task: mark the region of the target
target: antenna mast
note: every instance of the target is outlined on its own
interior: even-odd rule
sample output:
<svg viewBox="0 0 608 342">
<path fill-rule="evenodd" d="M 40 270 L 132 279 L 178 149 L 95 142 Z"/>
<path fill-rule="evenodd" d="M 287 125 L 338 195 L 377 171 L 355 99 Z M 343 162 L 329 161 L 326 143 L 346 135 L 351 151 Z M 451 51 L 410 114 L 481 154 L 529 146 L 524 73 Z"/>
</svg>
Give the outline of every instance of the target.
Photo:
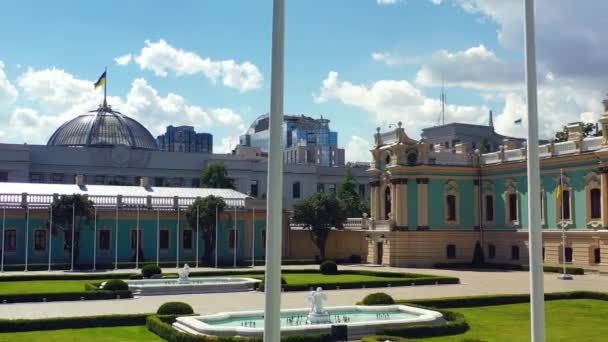
<svg viewBox="0 0 608 342">
<path fill-rule="evenodd" d="M 445 110 L 446 96 L 445 91 L 443 77 L 442 79 L 442 85 L 440 98 L 441 104 L 441 125 L 445 125 Z"/>
</svg>

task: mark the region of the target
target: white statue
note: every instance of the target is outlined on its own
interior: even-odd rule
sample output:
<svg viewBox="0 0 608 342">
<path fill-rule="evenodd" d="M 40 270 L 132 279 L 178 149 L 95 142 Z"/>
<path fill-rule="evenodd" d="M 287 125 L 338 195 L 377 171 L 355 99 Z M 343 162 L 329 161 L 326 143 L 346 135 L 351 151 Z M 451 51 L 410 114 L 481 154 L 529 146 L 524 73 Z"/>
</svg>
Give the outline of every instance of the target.
<svg viewBox="0 0 608 342">
<path fill-rule="evenodd" d="M 311 304 L 311 313 L 319 315 L 321 314 L 325 314 L 326 313 L 324 309 L 324 300 L 325 302 L 327 300 L 327 296 L 322 292 L 322 288 L 318 287 L 315 291 L 311 291 L 310 295 L 309 295 L 308 299 Z"/>
<path fill-rule="evenodd" d="M 190 268 L 188 264 L 185 264 L 183 268 L 178 270 L 179 281 L 189 281 L 189 276 Z"/>
</svg>

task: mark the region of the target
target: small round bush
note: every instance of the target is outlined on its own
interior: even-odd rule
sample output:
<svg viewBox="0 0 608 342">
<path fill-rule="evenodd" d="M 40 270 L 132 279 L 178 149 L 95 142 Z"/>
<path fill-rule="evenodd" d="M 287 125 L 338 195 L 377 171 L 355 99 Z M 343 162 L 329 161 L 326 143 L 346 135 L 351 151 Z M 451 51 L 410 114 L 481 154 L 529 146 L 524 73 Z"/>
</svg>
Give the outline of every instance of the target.
<svg viewBox="0 0 608 342">
<path fill-rule="evenodd" d="M 143 278 L 142 274 L 134 273 L 135 274 L 130 274 L 129 277 L 130 280 L 138 280 L 143 279 Z"/>
<path fill-rule="evenodd" d="M 320 271 L 322 274 L 329 275 L 333 275 L 338 274 L 338 269 L 337 265 L 334 261 L 329 260 L 323 261 L 320 266 Z"/>
<path fill-rule="evenodd" d="M 260 291 L 264 291 L 265 285 L 265 278 L 261 278 L 261 284 L 260 282 L 257 288 Z M 284 277 L 281 277 L 281 284 L 283 285 L 287 284 L 286 279 L 285 281 Z"/>
<path fill-rule="evenodd" d="M 141 273 L 144 278 L 150 278 L 156 275 L 161 275 L 162 271 L 160 267 L 154 264 L 147 264 L 141 269 Z"/>
<path fill-rule="evenodd" d="M 385 293 L 380 292 L 378 293 L 373 293 L 366 296 L 362 301 L 364 305 L 388 305 L 395 304 L 394 299 L 389 295 Z"/>
<path fill-rule="evenodd" d="M 112 291 L 124 291 L 129 289 L 127 283 L 122 280 L 118 279 L 111 279 L 113 280 L 108 280 L 103 286 L 103 290 Z"/>
<path fill-rule="evenodd" d="M 157 314 L 162 315 L 184 315 L 193 314 L 194 312 L 192 308 L 189 304 L 181 302 L 168 302 L 161 305 L 157 311 Z"/>
</svg>

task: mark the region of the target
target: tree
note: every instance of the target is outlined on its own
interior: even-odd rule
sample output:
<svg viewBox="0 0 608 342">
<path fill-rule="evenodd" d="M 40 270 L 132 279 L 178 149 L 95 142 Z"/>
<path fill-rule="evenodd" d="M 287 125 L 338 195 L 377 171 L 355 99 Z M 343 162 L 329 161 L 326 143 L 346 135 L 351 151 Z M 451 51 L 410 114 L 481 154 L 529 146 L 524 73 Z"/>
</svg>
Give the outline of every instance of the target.
<svg viewBox="0 0 608 342">
<path fill-rule="evenodd" d="M 225 167 L 222 163 L 212 163 L 207 166 L 202 172 L 200 178 L 200 182 L 202 187 L 211 188 L 224 188 L 235 189 L 234 180 L 228 177 L 227 176 L 227 171 Z"/>
<path fill-rule="evenodd" d="M 319 250 L 321 260 L 325 260 L 325 248 L 326 242 L 332 228 L 343 229 L 343 224 L 346 220 L 346 212 L 342 204 L 335 195 L 320 193 L 316 193 L 296 203 L 293 208 L 293 215 L 292 219 L 294 223 L 303 224 L 305 229 L 309 231 L 311 240 Z"/>
<path fill-rule="evenodd" d="M 594 133 L 595 125 L 596 124 L 590 123 L 585 123 L 583 127 L 583 137 L 593 136 L 597 136 L 601 135 L 601 131 L 595 132 Z M 568 140 L 568 131 L 567 126 L 563 126 L 562 131 L 558 131 L 555 135 L 555 139 L 554 142 L 563 142 Z"/>
<path fill-rule="evenodd" d="M 50 228 L 51 234 L 63 233 L 65 238 L 64 248 L 71 256 L 72 246 L 72 222 L 74 222 L 74 249 L 74 258 L 75 264 L 79 256 L 79 247 L 80 231 L 84 224 L 90 227 L 90 223 L 94 216 L 94 211 L 93 202 L 88 200 L 85 196 L 78 194 L 72 195 L 62 195 L 51 203 L 52 211 L 52 227 L 49 220 L 46 227 Z"/>
<path fill-rule="evenodd" d="M 203 259 L 209 266 L 212 262 L 212 256 L 215 246 L 216 216 L 216 212 L 218 216 L 224 211 L 226 204 L 224 200 L 220 197 L 211 195 L 203 198 L 198 198 L 187 208 L 186 217 L 189 227 L 195 230 L 197 226 L 197 207 L 198 209 L 198 217 L 199 235 L 197 238 L 202 238 L 204 241 L 204 254 Z"/>
<path fill-rule="evenodd" d="M 338 188 L 337 197 L 342 203 L 346 212 L 347 217 L 361 217 L 363 213 L 368 213 L 369 209 L 369 204 L 367 199 L 359 194 L 357 188 L 357 184 L 349 167 L 346 173 L 343 183 Z"/>
</svg>

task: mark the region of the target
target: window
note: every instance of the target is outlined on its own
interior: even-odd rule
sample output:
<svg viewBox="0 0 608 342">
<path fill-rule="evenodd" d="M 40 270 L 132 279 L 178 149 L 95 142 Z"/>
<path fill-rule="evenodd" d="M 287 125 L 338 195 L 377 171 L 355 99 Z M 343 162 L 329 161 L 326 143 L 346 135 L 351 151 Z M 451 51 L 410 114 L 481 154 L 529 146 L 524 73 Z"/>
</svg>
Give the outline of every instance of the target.
<svg viewBox="0 0 608 342">
<path fill-rule="evenodd" d="M 336 194 L 336 185 L 334 184 L 328 184 L 329 193 L 332 194 Z"/>
<path fill-rule="evenodd" d="M 491 243 L 488 247 L 488 259 L 495 259 L 496 255 L 496 246 L 492 244 Z"/>
<path fill-rule="evenodd" d="M 509 221 L 514 222 L 518 221 L 518 210 L 517 206 L 518 202 L 517 193 L 510 193 L 508 196 L 508 207 L 509 205 L 508 212 L 509 216 Z"/>
<path fill-rule="evenodd" d="M 262 244 L 262 248 L 266 249 L 266 230 L 262 230 L 261 233 Z"/>
<path fill-rule="evenodd" d="M 98 244 L 98 248 L 101 250 L 109 250 L 110 248 L 110 230 L 106 229 L 101 229 L 103 230 L 99 230 Z"/>
<path fill-rule="evenodd" d="M 386 166 L 389 166 L 391 161 L 391 159 L 390 155 L 387 155 L 385 161 Z"/>
<path fill-rule="evenodd" d="M 454 195 L 447 195 L 446 197 L 447 213 L 446 217 L 446 221 L 456 221 L 456 196 Z"/>
<path fill-rule="evenodd" d="M 561 201 L 562 205 L 561 212 L 561 219 L 564 220 L 569 220 L 571 219 L 570 206 L 570 191 L 568 190 L 563 190 L 562 193 L 562 197 Z"/>
<path fill-rule="evenodd" d="M 600 189 L 596 188 L 590 190 L 590 199 L 591 209 L 590 218 L 593 219 L 600 219 L 601 217 L 601 193 Z"/>
<path fill-rule="evenodd" d="M 96 185 L 104 185 L 105 183 L 105 176 L 101 175 L 97 175 L 96 177 L 95 175 L 95 180 L 94 180 Z"/>
<path fill-rule="evenodd" d="M 452 244 L 446 246 L 446 254 L 448 259 L 455 259 L 456 257 L 456 246 Z"/>
<path fill-rule="evenodd" d="M 43 175 L 39 173 L 33 173 L 31 174 L 30 175 L 30 183 L 42 183 L 43 181 Z"/>
<path fill-rule="evenodd" d="M 8 182 L 8 172 L 0 172 L 0 182 Z"/>
<path fill-rule="evenodd" d="M 292 186 L 292 197 L 295 198 L 300 198 L 300 182 L 294 182 Z"/>
<path fill-rule="evenodd" d="M 256 180 L 252 180 L 250 184 L 250 195 L 254 197 L 258 197 L 258 181 Z"/>
<path fill-rule="evenodd" d="M 34 250 L 37 251 L 42 251 L 46 250 L 47 242 L 47 231 L 43 229 L 38 229 L 34 231 Z"/>
<path fill-rule="evenodd" d="M 573 249 L 570 247 L 566 247 L 565 250 L 565 262 L 567 263 L 571 263 L 573 259 Z"/>
<path fill-rule="evenodd" d="M 237 232 L 235 229 L 231 229 L 229 232 L 229 249 L 235 249 L 236 246 L 237 248 L 237 240 L 236 238 Z"/>
<path fill-rule="evenodd" d="M 366 193 L 365 184 L 359 184 L 358 186 L 359 190 L 359 194 L 361 197 L 365 197 Z"/>
<path fill-rule="evenodd" d="M 594 263 L 598 264 L 601 263 L 601 252 L 600 248 L 594 248 Z"/>
<path fill-rule="evenodd" d="M 64 175 L 62 174 L 52 174 L 51 181 L 53 183 L 64 183 Z"/>
<path fill-rule="evenodd" d="M 191 186 L 194 188 L 200 188 L 200 179 L 198 178 L 193 178 L 191 181 Z"/>
<path fill-rule="evenodd" d="M 140 251 L 142 248 L 142 236 L 143 234 L 141 229 L 132 229 L 130 235 L 130 244 L 131 250 L 135 250 L 139 247 Z"/>
<path fill-rule="evenodd" d="M 485 198 L 485 220 L 488 222 L 493 222 L 494 220 L 494 199 L 492 195 L 486 195 Z"/>
<path fill-rule="evenodd" d="M 183 248 L 186 249 L 192 249 L 193 241 L 193 230 L 191 229 L 187 229 L 183 231 L 183 242 L 182 240 Z"/>
<path fill-rule="evenodd" d="M 519 246 L 515 245 L 514 244 L 511 248 L 511 259 L 514 260 L 519 260 L 520 258 L 520 250 Z"/>
<path fill-rule="evenodd" d="M 322 183 L 318 183 L 317 186 L 317 192 L 320 193 L 324 193 L 325 191 L 325 185 Z"/>
<path fill-rule="evenodd" d="M 159 232 L 159 248 L 162 250 L 167 250 L 169 249 L 170 241 L 170 237 L 169 230 L 167 229 L 161 229 Z"/>
<path fill-rule="evenodd" d="M 15 229 L 7 229 L 6 231 L 5 229 L 4 244 L 4 248 L 6 252 L 9 252 L 16 251 L 17 239 L 17 233 Z"/>
</svg>

